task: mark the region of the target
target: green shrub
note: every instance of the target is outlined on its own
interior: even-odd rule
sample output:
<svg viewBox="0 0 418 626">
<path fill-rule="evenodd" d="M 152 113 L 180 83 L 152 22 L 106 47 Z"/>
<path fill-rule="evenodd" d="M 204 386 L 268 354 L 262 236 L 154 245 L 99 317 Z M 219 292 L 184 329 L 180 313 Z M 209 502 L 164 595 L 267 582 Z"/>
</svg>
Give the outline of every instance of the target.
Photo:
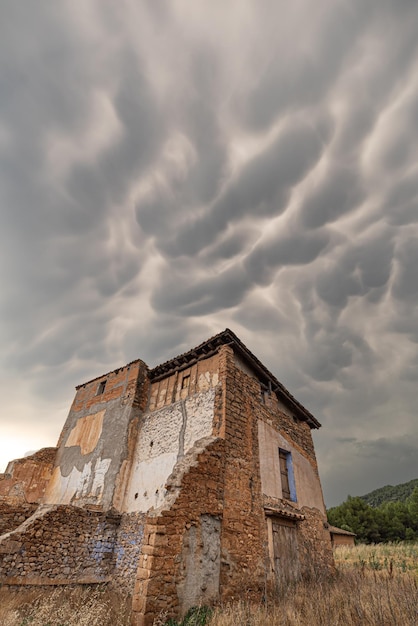
<svg viewBox="0 0 418 626">
<path fill-rule="evenodd" d="M 200 607 L 192 607 L 186 614 L 184 618 L 180 623 L 175 620 L 171 619 L 167 622 L 165 626 L 206 626 L 212 614 L 212 608 L 205 606 Z"/>
</svg>

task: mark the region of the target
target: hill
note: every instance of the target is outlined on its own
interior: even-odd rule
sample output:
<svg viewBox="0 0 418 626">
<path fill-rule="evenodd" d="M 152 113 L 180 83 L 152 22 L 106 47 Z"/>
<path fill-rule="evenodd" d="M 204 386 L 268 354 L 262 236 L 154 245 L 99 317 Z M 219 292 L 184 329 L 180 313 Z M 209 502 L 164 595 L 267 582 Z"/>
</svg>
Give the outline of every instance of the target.
<svg viewBox="0 0 418 626">
<path fill-rule="evenodd" d="M 407 482 L 393 486 L 389 485 L 376 489 L 369 493 L 359 497 L 369 505 L 375 508 L 386 502 L 405 502 L 411 495 L 414 489 L 418 487 L 418 478 Z"/>
</svg>

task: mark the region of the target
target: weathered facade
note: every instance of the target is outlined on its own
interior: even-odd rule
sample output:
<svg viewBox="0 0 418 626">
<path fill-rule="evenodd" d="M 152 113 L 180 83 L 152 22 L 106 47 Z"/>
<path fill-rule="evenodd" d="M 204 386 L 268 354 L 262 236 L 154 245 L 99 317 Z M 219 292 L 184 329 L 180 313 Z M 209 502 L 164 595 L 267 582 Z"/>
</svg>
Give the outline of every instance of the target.
<svg viewBox="0 0 418 626">
<path fill-rule="evenodd" d="M 320 424 L 277 380 L 229 329 L 188 352 L 151 370 L 139 360 L 77 387 L 76 395 L 56 448 L 32 458 L 16 461 L 0 479 L 0 512 L 5 521 L 0 528 L 0 583 L 18 585 L 108 583 L 132 593 L 132 623 L 137 626 L 149 626 L 162 610 L 173 616 L 184 614 L 190 606 L 240 597 L 244 591 L 254 598 L 299 576 L 332 569 L 333 561 L 330 537 L 311 433 Z"/>
</svg>

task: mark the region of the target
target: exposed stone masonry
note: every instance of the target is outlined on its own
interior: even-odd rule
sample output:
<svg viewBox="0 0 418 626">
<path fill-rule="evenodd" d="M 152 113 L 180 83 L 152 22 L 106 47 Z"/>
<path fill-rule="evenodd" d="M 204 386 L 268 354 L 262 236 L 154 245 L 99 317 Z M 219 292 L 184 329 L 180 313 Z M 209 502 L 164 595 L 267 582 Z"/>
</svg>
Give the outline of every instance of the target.
<svg viewBox="0 0 418 626">
<path fill-rule="evenodd" d="M 38 506 L 37 504 L 26 503 L 20 504 L 13 504 L 6 502 L 2 499 L 0 499 L 0 536 L 15 529 L 34 513 Z"/>
<path fill-rule="evenodd" d="M 11 585 L 18 584 L 23 580 L 32 585 L 86 583 L 96 583 L 110 580 L 109 575 L 113 569 L 114 553 L 119 516 L 91 511 L 67 505 L 69 506 L 41 506 L 36 513 L 15 530 L 3 536 L 0 545 L 0 567 L 2 574 L 2 582 Z"/>
</svg>

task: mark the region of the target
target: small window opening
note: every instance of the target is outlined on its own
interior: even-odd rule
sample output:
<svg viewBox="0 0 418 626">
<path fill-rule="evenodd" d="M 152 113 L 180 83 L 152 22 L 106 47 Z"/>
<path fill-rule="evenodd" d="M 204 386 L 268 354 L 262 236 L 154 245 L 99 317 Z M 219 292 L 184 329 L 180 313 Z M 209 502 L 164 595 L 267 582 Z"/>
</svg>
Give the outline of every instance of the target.
<svg viewBox="0 0 418 626">
<path fill-rule="evenodd" d="M 101 395 L 104 393 L 106 385 L 106 380 L 100 382 L 97 390 L 97 394 L 95 395 Z"/>
<path fill-rule="evenodd" d="M 190 381 L 190 375 L 184 375 L 182 381 L 182 389 L 185 389 L 189 387 Z"/>
</svg>

